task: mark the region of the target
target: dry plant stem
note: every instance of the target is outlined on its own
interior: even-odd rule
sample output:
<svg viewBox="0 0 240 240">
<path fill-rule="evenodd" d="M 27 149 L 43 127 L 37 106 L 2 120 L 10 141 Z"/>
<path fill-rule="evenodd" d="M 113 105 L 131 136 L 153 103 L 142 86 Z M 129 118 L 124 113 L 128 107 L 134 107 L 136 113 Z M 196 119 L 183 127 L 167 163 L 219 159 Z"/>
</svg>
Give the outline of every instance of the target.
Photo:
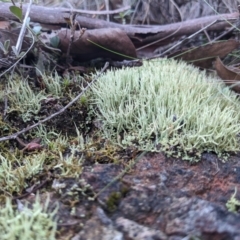
<svg viewBox="0 0 240 240">
<path fill-rule="evenodd" d="M 70 28 L 71 32 L 69 45 L 68 46 L 66 58 L 66 62 L 69 63 L 70 61 L 69 56 L 70 58 L 70 52 L 72 44 L 74 40 L 74 36 L 76 29 L 77 23 L 75 19 L 76 17 L 76 13 L 71 12 L 70 17 Z"/>
<path fill-rule="evenodd" d="M 117 14 L 125 11 L 130 9 L 130 6 L 128 6 L 114 10 L 98 11 L 82 10 L 74 9 L 73 12 L 76 13 L 88 14 L 99 15 L 108 15 Z M 61 8 L 63 12 L 65 12 L 69 13 L 69 10 L 66 10 L 66 8 Z"/>
<path fill-rule="evenodd" d="M 217 22 L 217 20 L 213 22 L 201 29 L 195 33 L 185 38 L 181 41 L 179 42 L 175 45 L 168 49 L 164 52 L 160 54 L 153 56 L 155 57 L 153 57 L 149 59 L 154 59 L 165 55 L 167 53 L 171 51 L 175 48 L 180 45 L 184 42 L 188 41 L 189 40 L 193 37 L 200 33 L 200 32 L 204 31 L 211 26 Z"/>
<path fill-rule="evenodd" d="M 169 35 L 163 38 L 159 39 L 158 40 L 143 46 L 137 49 L 137 51 L 145 48 L 155 44 L 169 38 L 169 37 L 173 36 L 180 30 L 182 26 L 180 25 L 178 29 L 176 29 L 176 31 Z M 181 18 L 181 23 L 183 18 L 181 12 L 176 3 L 171 0 L 171 1 L 174 6 L 175 8 L 176 6 L 177 11 L 178 11 Z"/>
<path fill-rule="evenodd" d="M 68 223 L 58 223 L 57 226 L 60 227 L 69 227 L 80 224 L 80 221 L 74 221 L 76 222 Z"/>
<path fill-rule="evenodd" d="M 109 13 L 109 0 L 105 0 L 105 3 L 106 9 Z M 108 13 L 107 15 L 107 22 L 111 21 L 110 20 L 110 17 Z"/>
<path fill-rule="evenodd" d="M 78 95 L 70 102 L 64 107 L 62 109 L 55 113 L 42 120 L 41 120 L 35 124 L 32 125 L 26 128 L 25 128 L 18 132 L 14 134 L 8 136 L 2 137 L 0 138 L 0 142 L 12 139 L 16 139 L 19 135 L 25 133 L 34 128 L 42 124 L 43 123 L 48 121 L 53 118 L 62 113 L 74 103 L 92 86 L 107 68 L 108 68 L 109 64 L 107 61 L 104 66 L 100 72 L 92 81 L 92 82 L 87 85 L 87 87 L 85 87 L 79 95 Z"/>
<path fill-rule="evenodd" d="M 32 3 L 32 0 L 30 0 L 24 19 L 21 29 L 18 39 L 16 46 L 16 49 L 18 54 L 18 56 L 20 52 L 22 47 L 22 43 L 24 38 L 27 26 L 28 18 L 29 16 Z"/>
<path fill-rule="evenodd" d="M 19 137 L 16 137 L 16 139 L 18 142 L 22 147 L 26 147 L 28 145 L 22 141 Z"/>
<path fill-rule="evenodd" d="M 178 12 L 180 16 L 180 22 L 181 20 L 181 23 L 183 18 L 182 13 L 175 1 L 171 0 L 170 0 L 172 4 L 176 9 Z"/>
<path fill-rule="evenodd" d="M 170 38 L 170 37 L 175 35 L 181 28 L 183 26 L 179 26 L 178 30 L 177 28 L 176 31 L 171 34 L 166 36 L 163 38 L 161 38 L 155 41 L 145 45 L 136 49 L 138 51 L 148 47 L 156 44 L 166 39 Z"/>
<path fill-rule="evenodd" d="M 70 40 L 67 51 L 66 57 L 66 61 L 67 65 L 68 63 L 70 64 L 72 60 L 70 57 L 70 53 L 73 42 L 79 40 L 82 36 L 86 30 L 85 28 L 81 28 L 80 24 L 75 20 L 77 14 L 75 13 L 71 13 L 70 18 L 70 29 L 71 31 L 70 36 Z M 77 39 L 74 39 L 74 36 L 76 31 L 77 25 L 80 31 L 79 35 Z"/>
<path fill-rule="evenodd" d="M 220 39 L 235 29 L 235 27 L 231 27 L 229 30 L 223 33 L 214 39 L 209 42 L 212 43 Z"/>
<path fill-rule="evenodd" d="M 203 31 L 209 42 L 211 42 L 211 39 L 207 31 L 206 30 L 205 28 Z"/>
<path fill-rule="evenodd" d="M 146 19 L 150 9 L 150 5 L 149 3 L 146 7 L 146 4 L 145 7 L 144 12 L 145 12 L 141 25 L 145 24 L 143 23 L 146 22 Z M 148 26 L 150 24 L 148 20 L 147 22 Z M 150 3 L 150 1 L 148 2 Z"/>
<path fill-rule="evenodd" d="M 47 179 L 43 180 L 43 182 L 33 188 L 32 191 L 31 191 L 19 196 L 13 197 L 12 200 L 22 199 L 25 198 L 31 194 L 34 193 L 41 188 L 49 181 L 50 181 L 50 180 L 49 176 Z"/>
<path fill-rule="evenodd" d="M 6 113 L 7 115 L 8 104 L 8 100 L 7 96 L 6 85 L 5 88 L 4 93 L 5 91 L 4 98 L 4 109 L 3 116 L 5 119 Z"/>
<path fill-rule="evenodd" d="M 135 8 L 133 13 L 131 17 L 130 24 L 132 24 L 136 14 L 137 10 L 138 9 L 141 2 L 141 0 L 138 0 L 138 1 Z"/>
<path fill-rule="evenodd" d="M 217 37 L 210 42 L 213 42 L 218 40 L 229 33 L 235 29 L 239 31 L 240 23 L 240 17 L 239 17 L 236 22 L 235 25 L 236 26 L 233 26 L 226 32 Z M 240 14 L 240 5 L 238 5 L 238 11 Z"/>
</svg>

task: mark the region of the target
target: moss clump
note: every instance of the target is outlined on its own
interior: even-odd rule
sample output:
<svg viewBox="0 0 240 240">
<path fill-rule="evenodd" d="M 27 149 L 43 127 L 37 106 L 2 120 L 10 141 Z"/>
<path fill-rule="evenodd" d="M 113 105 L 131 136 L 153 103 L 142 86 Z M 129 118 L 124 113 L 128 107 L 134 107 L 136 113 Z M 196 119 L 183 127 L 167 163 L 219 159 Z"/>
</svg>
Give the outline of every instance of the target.
<svg viewBox="0 0 240 240">
<path fill-rule="evenodd" d="M 162 59 L 164 60 L 145 62 L 143 66 L 139 68 L 129 68 L 107 72 L 97 83 L 93 89 L 94 96 L 93 100 L 97 107 L 98 111 L 98 117 L 103 124 L 102 128 L 105 136 L 124 147 L 134 145 L 138 146 L 141 150 L 154 151 L 158 151 L 162 150 L 171 155 L 183 156 L 188 159 L 193 153 L 195 155 L 204 151 L 213 151 L 219 154 L 226 151 L 235 151 L 239 150 L 239 143 L 237 135 L 240 131 L 240 104 L 236 94 L 232 92 L 222 83 L 215 79 L 206 76 L 206 74 L 193 67 L 183 62 L 179 62 L 172 60 Z"/>
<path fill-rule="evenodd" d="M 52 240 L 56 239 L 55 236 L 57 227 L 57 223 L 52 219 L 56 213 L 56 210 L 49 214 L 47 212 L 48 200 L 44 207 L 42 206 L 38 198 L 37 198 L 31 209 L 25 206 L 25 208 L 19 201 L 18 206 L 18 211 L 14 208 L 9 199 L 8 198 L 4 207 L 0 207 L 0 224 L 1 240 L 27 240 L 25 239 L 32 240 Z"/>
<path fill-rule="evenodd" d="M 122 197 L 122 194 L 119 192 L 115 192 L 111 193 L 106 203 L 107 207 L 107 210 L 111 212 L 114 212 L 116 210 L 119 203 Z"/>
</svg>

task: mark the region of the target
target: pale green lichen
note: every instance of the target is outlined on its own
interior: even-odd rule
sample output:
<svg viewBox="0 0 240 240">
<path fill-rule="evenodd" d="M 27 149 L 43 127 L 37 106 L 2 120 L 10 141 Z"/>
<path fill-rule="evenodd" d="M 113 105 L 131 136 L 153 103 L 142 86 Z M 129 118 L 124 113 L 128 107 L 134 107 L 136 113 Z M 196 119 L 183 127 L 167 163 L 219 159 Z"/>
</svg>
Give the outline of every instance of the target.
<svg viewBox="0 0 240 240">
<path fill-rule="evenodd" d="M 55 72 L 50 75 L 44 74 L 40 74 L 42 75 L 42 79 L 46 89 L 45 88 L 46 93 L 56 97 L 64 97 L 66 93 L 67 92 L 69 96 L 70 94 L 71 96 L 71 91 L 67 91 L 68 88 L 69 88 L 74 85 L 73 84 L 81 89 L 84 81 L 84 78 L 79 75 L 74 77 L 75 78 L 69 78 L 71 77 L 66 75 L 64 78 L 63 78 L 58 75 L 57 72 Z"/>
<path fill-rule="evenodd" d="M 0 163 L 1 161 L 0 170 L 0 181 L 1 189 L 0 191 L 6 192 L 10 195 L 15 192 L 21 192 L 26 186 L 27 188 L 26 180 L 33 177 L 34 176 L 40 172 L 43 168 L 44 163 L 46 158 L 47 158 L 47 153 L 43 151 L 43 152 L 37 154 L 33 154 L 29 156 L 24 157 L 24 159 L 19 160 L 18 158 L 12 155 L 7 158 L 0 154 Z"/>
<path fill-rule="evenodd" d="M 196 153 L 200 154 L 204 151 L 213 151 L 219 154 L 225 151 L 235 151 L 239 150 L 239 142 L 238 135 L 240 131 L 240 103 L 236 94 L 231 91 L 218 80 L 208 77 L 202 72 L 187 63 L 164 59 L 159 61 L 146 61 L 142 67 L 136 68 L 127 68 L 120 70 L 113 70 L 109 71 L 103 76 L 99 80 L 93 88 L 93 101 L 98 110 L 97 113 L 98 117 L 102 123 L 102 128 L 105 137 L 119 144 L 124 147 L 133 145 L 137 145 L 141 150 L 154 151 L 158 151 L 162 150 L 166 152 L 170 155 L 174 153 L 188 158 L 189 154 Z"/>
<path fill-rule="evenodd" d="M 61 174 L 60 173 L 61 177 L 72 177 L 79 178 L 83 170 L 82 165 L 84 161 L 83 157 L 80 157 L 76 155 L 76 149 L 72 148 L 70 149 L 70 153 L 65 156 L 60 152 L 59 153 L 59 159 L 58 164 L 52 169 L 56 169 L 60 170 Z"/>
<path fill-rule="evenodd" d="M 235 191 L 234 193 L 228 201 L 227 200 L 226 206 L 228 210 L 229 211 L 235 213 L 237 213 L 237 211 L 240 207 L 240 201 L 236 199 L 237 189 L 235 186 Z"/>
<path fill-rule="evenodd" d="M 4 93 L 0 94 L 0 101 L 4 101 L 5 95 L 9 101 L 7 113 L 15 113 L 20 116 L 25 123 L 32 120 L 38 120 L 41 118 L 39 114 L 43 100 L 48 99 L 49 96 L 55 99 L 59 99 L 68 97 L 71 99 L 75 97 L 75 91 L 77 90 L 81 91 L 83 83 L 83 78 L 79 76 L 73 79 L 75 80 L 66 77 L 63 79 L 57 73 L 49 75 L 42 74 L 42 86 L 43 90 L 39 90 L 34 83 L 30 84 L 27 79 L 25 80 L 20 79 L 16 76 L 14 76 L 14 80 L 8 82 Z M 79 106 L 81 106 L 81 102 L 79 100 Z M 74 92 L 71 88 L 75 87 Z"/>
<path fill-rule="evenodd" d="M 43 206 L 40 202 L 39 197 L 37 197 L 35 202 L 31 208 L 26 207 L 25 205 L 22 209 L 21 205 L 17 210 L 12 204 L 10 199 L 7 199 L 5 205 L 0 207 L 0 226 L 1 240 L 53 240 L 57 238 L 55 238 L 57 227 L 57 223 L 53 219 L 56 214 L 57 208 L 49 214 L 47 210 L 49 203 L 49 197 L 46 202 Z"/>
<path fill-rule="evenodd" d="M 22 118 L 24 122 L 26 122 L 30 120 L 35 116 L 35 118 L 38 118 L 37 115 L 39 113 L 41 106 L 41 101 L 46 98 L 41 90 L 37 92 L 39 93 L 35 93 L 31 88 L 27 82 L 28 81 L 9 81 L 7 88 L 7 94 L 10 104 L 10 108 L 8 109 L 8 113 L 13 112 L 15 112 L 19 114 Z"/>
<path fill-rule="evenodd" d="M 63 95 L 62 83 L 62 79 L 56 72 L 55 75 L 42 75 L 42 78 L 46 88 L 46 91 L 54 96 L 58 96 L 59 97 Z"/>
</svg>

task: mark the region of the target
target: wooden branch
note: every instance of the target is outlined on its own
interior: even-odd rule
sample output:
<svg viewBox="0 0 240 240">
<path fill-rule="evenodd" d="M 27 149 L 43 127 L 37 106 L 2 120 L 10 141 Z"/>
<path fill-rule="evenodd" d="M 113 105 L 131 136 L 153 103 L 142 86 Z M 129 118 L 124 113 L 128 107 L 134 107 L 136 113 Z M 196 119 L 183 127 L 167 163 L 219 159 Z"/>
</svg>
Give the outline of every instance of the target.
<svg viewBox="0 0 240 240">
<path fill-rule="evenodd" d="M 58 8 L 63 12 L 70 13 L 70 11 L 71 11 L 75 13 L 87 14 L 94 15 L 107 15 L 111 14 L 111 15 L 120 13 L 126 11 L 130 9 L 130 6 L 127 6 L 125 7 L 113 10 L 99 11 L 83 10 L 79 9 L 75 9 L 71 10 L 66 8 Z"/>
<path fill-rule="evenodd" d="M 152 42 L 168 36 L 175 36 L 190 35 L 216 20 L 222 20 L 222 23 L 216 23 L 207 30 L 216 30 L 220 31 L 225 29 L 227 27 L 231 26 L 230 22 L 239 17 L 239 13 L 237 11 L 236 13 L 224 14 L 204 17 L 186 21 L 182 22 L 169 24 L 165 25 L 155 25 L 151 26 L 145 25 L 136 26 L 132 25 L 124 25 L 120 24 L 92 18 L 81 16 L 77 16 L 76 20 L 77 20 L 82 27 L 89 29 L 114 28 L 119 28 L 126 32 L 135 44 L 141 44 L 139 45 L 150 43 Z M 66 22 L 64 17 L 68 17 L 71 12 L 71 9 L 63 8 L 50 8 L 41 6 L 33 5 L 31 9 L 30 15 L 31 21 L 40 23 L 41 24 L 46 24 L 53 27 L 57 25 L 60 27 L 66 27 Z M 9 10 L 9 7 L 13 4 L 5 3 L 0 2 L 0 19 L 17 20 Z M 28 5 L 23 5 L 23 9 L 24 15 Z"/>
</svg>

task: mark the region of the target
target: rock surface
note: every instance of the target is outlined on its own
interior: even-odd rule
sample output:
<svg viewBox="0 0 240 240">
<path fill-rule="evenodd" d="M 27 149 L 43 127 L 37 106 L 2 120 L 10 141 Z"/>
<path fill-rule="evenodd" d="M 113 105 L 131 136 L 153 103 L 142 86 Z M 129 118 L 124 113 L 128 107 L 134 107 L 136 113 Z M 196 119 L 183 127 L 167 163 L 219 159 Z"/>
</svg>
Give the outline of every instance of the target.
<svg viewBox="0 0 240 240">
<path fill-rule="evenodd" d="M 138 161 L 135 166 L 118 181 L 113 182 L 113 179 L 118 175 L 127 167 L 115 164 L 97 164 L 91 167 L 86 166 L 82 176 L 91 187 L 91 191 L 97 195 L 96 201 L 87 200 L 83 198 L 82 202 L 76 204 L 75 209 L 75 214 L 68 216 L 68 220 L 73 217 L 78 224 L 68 225 L 67 231 L 73 227 L 75 235 L 70 239 L 75 240 L 94 239 L 109 240 L 163 240 L 167 239 L 174 240 L 186 239 L 221 240 L 240 240 L 240 216 L 238 212 L 232 213 L 226 208 L 226 204 L 233 194 L 235 187 L 239 189 L 240 164 L 238 155 L 231 156 L 227 162 L 223 163 L 215 154 L 209 153 L 203 154 L 201 162 L 191 164 L 186 161 L 167 158 L 161 153 L 155 154 L 147 154 Z M 63 210 L 59 215 L 63 222 L 67 220 Z M 237 191 L 235 198 L 240 200 L 240 195 Z M 69 183 L 67 188 L 70 188 Z M 110 185 L 105 189 L 108 184 Z"/>
</svg>

